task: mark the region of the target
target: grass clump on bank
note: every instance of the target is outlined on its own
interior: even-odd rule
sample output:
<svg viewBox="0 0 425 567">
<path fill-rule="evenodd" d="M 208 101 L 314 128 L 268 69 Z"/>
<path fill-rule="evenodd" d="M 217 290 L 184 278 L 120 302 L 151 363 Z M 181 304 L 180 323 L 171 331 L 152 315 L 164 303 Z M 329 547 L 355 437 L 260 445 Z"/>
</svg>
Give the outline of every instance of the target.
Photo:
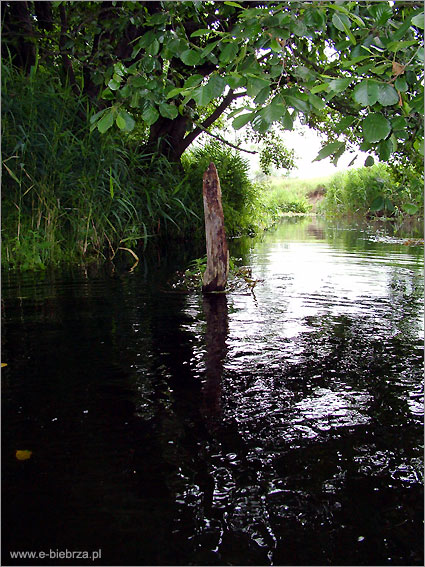
<svg viewBox="0 0 425 567">
<path fill-rule="evenodd" d="M 335 174 L 326 184 L 326 194 L 324 200 L 320 203 L 319 211 L 330 216 L 380 216 L 387 217 L 398 216 L 419 215 L 423 213 L 424 202 L 423 193 L 423 180 L 411 170 L 405 169 L 402 173 L 398 170 L 399 175 L 397 180 L 392 168 L 385 164 L 378 164 L 371 167 L 365 167 L 349 170 Z"/>
<path fill-rule="evenodd" d="M 249 162 L 242 157 L 239 152 L 216 141 L 212 141 L 203 147 L 196 148 L 185 153 L 182 163 L 186 173 L 190 179 L 196 186 L 202 188 L 203 175 L 210 163 L 214 162 L 219 175 L 221 188 L 226 232 L 228 236 L 236 236 L 242 234 L 251 234 L 263 229 L 274 221 L 274 216 L 268 208 L 264 199 L 265 189 L 263 185 L 252 181 L 249 176 Z M 203 208 L 197 213 L 203 216 Z M 203 232 L 203 223 L 201 228 Z"/>
</svg>

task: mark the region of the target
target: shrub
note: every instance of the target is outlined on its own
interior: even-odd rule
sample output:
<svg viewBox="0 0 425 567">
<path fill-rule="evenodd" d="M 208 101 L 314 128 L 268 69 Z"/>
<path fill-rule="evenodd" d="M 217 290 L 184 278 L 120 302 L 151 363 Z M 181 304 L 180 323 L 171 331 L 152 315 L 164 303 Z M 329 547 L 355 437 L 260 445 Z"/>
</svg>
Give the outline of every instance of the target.
<svg viewBox="0 0 425 567">
<path fill-rule="evenodd" d="M 263 224 L 265 210 L 261 200 L 262 186 L 251 181 L 248 174 L 249 170 L 249 164 L 247 160 L 243 159 L 239 152 L 216 141 L 212 141 L 203 147 L 196 148 L 185 153 L 182 162 L 186 173 L 192 185 L 197 188 L 202 188 L 203 175 L 210 163 L 214 162 L 219 175 L 222 193 L 223 209 L 227 234 L 231 236 L 243 232 L 247 233 L 256 231 Z"/>
</svg>

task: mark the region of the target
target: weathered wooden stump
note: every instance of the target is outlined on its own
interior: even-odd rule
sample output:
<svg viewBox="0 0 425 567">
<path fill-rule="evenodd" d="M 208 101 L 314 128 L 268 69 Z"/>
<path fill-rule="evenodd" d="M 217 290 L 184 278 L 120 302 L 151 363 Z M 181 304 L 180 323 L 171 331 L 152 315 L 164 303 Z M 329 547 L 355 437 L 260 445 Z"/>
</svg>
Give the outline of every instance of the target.
<svg viewBox="0 0 425 567">
<path fill-rule="evenodd" d="M 205 292 L 224 291 L 227 280 L 229 268 L 229 253 L 226 238 L 224 224 L 224 219 L 221 196 L 221 188 L 217 170 L 213 162 L 209 166 L 205 172 L 203 178 L 203 196 L 205 220 L 206 243 L 207 255 L 207 267 L 203 277 L 203 285 L 202 290 Z"/>
</svg>

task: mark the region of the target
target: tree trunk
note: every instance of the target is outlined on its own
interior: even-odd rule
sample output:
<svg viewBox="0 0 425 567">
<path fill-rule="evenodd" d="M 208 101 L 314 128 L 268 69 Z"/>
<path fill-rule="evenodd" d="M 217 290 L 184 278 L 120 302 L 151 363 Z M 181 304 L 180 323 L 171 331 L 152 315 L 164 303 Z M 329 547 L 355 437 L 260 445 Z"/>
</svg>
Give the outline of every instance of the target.
<svg viewBox="0 0 425 567">
<path fill-rule="evenodd" d="M 229 255 L 226 238 L 224 224 L 224 218 L 221 197 L 221 189 L 218 174 L 214 163 L 210 163 L 209 167 L 204 174 L 203 181 L 203 195 L 205 219 L 206 242 L 207 254 L 207 267 L 203 277 L 203 292 L 224 291 L 226 285 L 229 267 Z"/>
<path fill-rule="evenodd" d="M 187 125 L 187 120 L 183 115 L 173 119 L 161 117 L 151 126 L 147 147 L 155 152 L 166 157 L 171 162 L 179 162 L 182 154 L 186 148 L 184 141 Z"/>
</svg>

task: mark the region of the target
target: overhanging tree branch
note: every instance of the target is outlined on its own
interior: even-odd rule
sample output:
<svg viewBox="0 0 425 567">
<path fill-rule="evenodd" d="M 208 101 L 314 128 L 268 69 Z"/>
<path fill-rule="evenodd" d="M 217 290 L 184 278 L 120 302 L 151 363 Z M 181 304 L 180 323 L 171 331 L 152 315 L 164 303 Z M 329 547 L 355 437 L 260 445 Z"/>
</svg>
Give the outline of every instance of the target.
<svg viewBox="0 0 425 567">
<path fill-rule="evenodd" d="M 237 146 L 227 141 L 221 137 L 210 132 L 205 128 L 201 125 L 196 123 L 197 122 L 193 122 L 201 132 L 203 132 L 212 137 L 218 140 L 224 144 L 230 147 L 246 153 L 252 154 L 256 154 L 259 152 L 255 151 L 249 150 L 243 148 L 239 146 Z"/>
<path fill-rule="evenodd" d="M 236 93 L 231 89 L 227 95 L 224 98 L 220 105 L 214 110 L 212 114 L 205 119 L 201 124 L 192 121 L 196 126 L 196 128 L 184 138 L 184 150 L 204 131 L 209 133 L 206 129 L 214 123 L 222 114 L 229 106 L 233 100 L 242 96 L 245 96 L 246 92 L 240 93 Z"/>
</svg>

